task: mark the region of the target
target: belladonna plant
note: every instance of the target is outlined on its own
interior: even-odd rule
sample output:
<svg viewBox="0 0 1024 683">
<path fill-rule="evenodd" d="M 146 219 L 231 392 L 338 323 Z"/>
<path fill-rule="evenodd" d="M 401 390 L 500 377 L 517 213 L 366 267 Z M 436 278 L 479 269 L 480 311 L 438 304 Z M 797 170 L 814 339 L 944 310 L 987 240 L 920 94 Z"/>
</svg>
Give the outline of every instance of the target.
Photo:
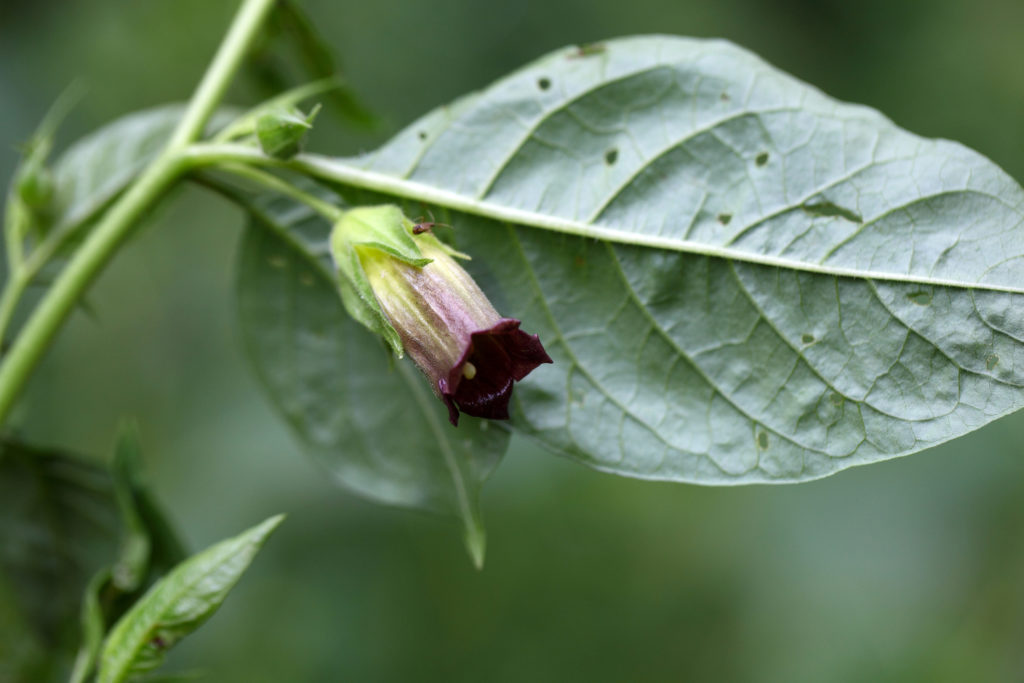
<svg viewBox="0 0 1024 683">
<path fill-rule="evenodd" d="M 384 337 L 398 354 L 408 353 L 427 378 L 435 394 L 447 405 L 450 423 L 457 426 L 460 412 L 482 418 L 509 419 L 508 406 L 513 386 L 541 364 L 552 362 L 537 336 L 521 331 L 519 320 L 501 317 L 469 274 L 452 257 L 468 258 L 447 246 L 428 231 L 420 230 L 393 205 L 352 209 L 336 224 L 332 236 L 332 252 L 339 272 L 343 302 L 357 320 Z"/>
</svg>

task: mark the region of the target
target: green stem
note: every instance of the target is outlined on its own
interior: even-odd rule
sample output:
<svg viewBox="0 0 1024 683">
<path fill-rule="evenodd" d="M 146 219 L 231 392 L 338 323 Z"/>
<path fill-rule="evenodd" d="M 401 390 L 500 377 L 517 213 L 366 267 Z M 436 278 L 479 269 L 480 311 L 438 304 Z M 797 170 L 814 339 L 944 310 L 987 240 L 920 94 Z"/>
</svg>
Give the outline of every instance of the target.
<svg viewBox="0 0 1024 683">
<path fill-rule="evenodd" d="M 234 74 L 255 38 L 260 26 L 272 8 L 275 0 L 245 0 L 192 98 L 186 111 L 163 153 L 151 163 L 94 228 L 29 318 L 0 367 L 0 424 L 5 420 L 29 377 L 58 330 L 84 292 L 130 233 L 136 222 L 188 168 L 183 150 L 199 136 L 207 120 L 218 105 Z"/>
<path fill-rule="evenodd" d="M 22 269 L 18 267 L 11 270 L 0 297 L 0 340 L 5 339 L 7 328 L 12 318 L 18 303 L 28 283 L 28 279 Z"/>
<path fill-rule="evenodd" d="M 238 12 L 216 55 L 208 68 L 170 142 L 170 148 L 181 148 L 197 139 L 210 116 L 219 104 L 234 75 L 276 0 L 246 0 Z"/>
<path fill-rule="evenodd" d="M 217 166 L 217 170 L 224 171 L 260 184 L 267 188 L 285 195 L 308 206 L 333 223 L 340 221 L 345 211 L 271 174 L 243 164 L 225 163 Z"/>
</svg>

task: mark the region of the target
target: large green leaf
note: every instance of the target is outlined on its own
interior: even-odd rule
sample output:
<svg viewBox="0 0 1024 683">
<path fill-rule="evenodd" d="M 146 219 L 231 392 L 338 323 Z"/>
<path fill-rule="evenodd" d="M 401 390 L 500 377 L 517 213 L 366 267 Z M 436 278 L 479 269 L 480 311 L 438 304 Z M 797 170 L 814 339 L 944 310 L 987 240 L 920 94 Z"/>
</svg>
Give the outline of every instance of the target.
<svg viewBox="0 0 1024 683">
<path fill-rule="evenodd" d="M 116 624 L 105 641 L 101 655 L 98 683 L 119 683 L 131 677 L 151 671 L 162 664 L 166 651 L 205 622 L 216 611 L 247 568 L 270 533 L 279 525 L 284 517 L 279 515 L 271 518 L 237 536 L 218 543 L 186 560 L 153 586 Z"/>
<path fill-rule="evenodd" d="M 478 504 L 479 486 L 497 464 L 508 445 L 508 433 L 481 420 L 466 417 L 457 432 L 447 425 L 446 411 L 409 360 L 394 361 L 381 342 L 348 316 L 339 297 L 337 278 L 329 261 L 327 241 L 331 226 L 305 208 L 284 201 L 249 207 L 255 216 L 241 247 L 238 287 L 241 330 L 258 376 L 306 449 L 320 458 L 343 485 L 382 502 L 452 513 L 463 519 L 467 547 L 478 565 L 483 559 L 484 534 Z"/>
<path fill-rule="evenodd" d="M 353 159 L 301 156 L 291 167 L 346 185 L 449 209 L 461 248 L 505 315 L 518 317 L 547 344 L 556 365 L 539 368 L 517 390 L 516 427 L 556 450 L 603 470 L 639 477 L 717 484 L 810 480 L 852 466 L 919 451 L 968 432 L 1024 405 L 1024 191 L 992 162 L 956 143 L 913 136 L 871 109 L 837 102 L 728 42 L 643 36 L 610 42 L 601 49 L 557 51 L 477 94 L 429 114 L 373 154 Z"/>
</svg>

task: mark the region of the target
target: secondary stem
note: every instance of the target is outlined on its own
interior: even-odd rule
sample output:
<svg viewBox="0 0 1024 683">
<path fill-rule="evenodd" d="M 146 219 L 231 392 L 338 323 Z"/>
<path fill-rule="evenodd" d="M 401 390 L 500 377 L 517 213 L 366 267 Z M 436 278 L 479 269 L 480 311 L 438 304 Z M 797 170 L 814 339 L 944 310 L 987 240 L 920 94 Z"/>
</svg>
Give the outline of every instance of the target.
<svg viewBox="0 0 1024 683">
<path fill-rule="evenodd" d="M 225 171 L 237 176 L 250 180 L 292 198 L 308 206 L 331 222 L 336 222 L 340 221 L 345 212 L 341 209 L 273 175 L 242 164 L 226 163 L 217 166 L 218 170 Z"/>
<path fill-rule="evenodd" d="M 102 218 L 31 315 L 0 367 L 0 424 L 5 420 L 27 380 L 60 327 L 84 292 L 113 255 L 139 219 L 189 167 L 181 151 L 199 136 L 207 120 L 218 105 L 234 74 L 276 0 L 245 0 L 192 98 L 183 118 L 172 135 L 166 149 L 140 176 Z"/>
</svg>

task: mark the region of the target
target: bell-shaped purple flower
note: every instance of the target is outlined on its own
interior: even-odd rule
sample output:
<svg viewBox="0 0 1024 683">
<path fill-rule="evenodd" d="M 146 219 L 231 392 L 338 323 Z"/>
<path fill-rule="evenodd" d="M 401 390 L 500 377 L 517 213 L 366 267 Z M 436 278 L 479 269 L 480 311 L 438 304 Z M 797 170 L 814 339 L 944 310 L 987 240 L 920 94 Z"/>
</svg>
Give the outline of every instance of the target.
<svg viewBox="0 0 1024 683">
<path fill-rule="evenodd" d="M 509 419 L 508 406 L 514 382 L 521 380 L 540 364 L 552 362 L 538 338 L 519 329 L 520 321 L 500 316 L 468 273 L 449 255 L 449 251 L 429 233 L 415 237 L 422 256 L 432 261 L 424 266 L 412 265 L 372 246 L 360 245 L 356 247 L 360 263 L 376 299 L 391 325 L 401 338 L 402 346 L 428 378 L 435 392 L 447 406 L 451 423 L 457 426 L 460 412 L 473 416 L 494 419 Z"/>
</svg>

